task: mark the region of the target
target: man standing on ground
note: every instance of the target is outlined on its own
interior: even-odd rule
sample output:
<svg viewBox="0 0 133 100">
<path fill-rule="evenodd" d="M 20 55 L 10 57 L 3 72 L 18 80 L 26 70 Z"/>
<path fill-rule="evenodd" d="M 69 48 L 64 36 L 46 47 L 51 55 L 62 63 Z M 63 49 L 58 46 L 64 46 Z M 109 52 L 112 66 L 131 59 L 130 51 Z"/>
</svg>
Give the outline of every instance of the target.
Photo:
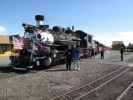
<svg viewBox="0 0 133 100">
<path fill-rule="evenodd" d="M 100 49 L 101 55 L 101 59 L 104 59 L 104 49 L 103 45 Z"/>
<path fill-rule="evenodd" d="M 93 47 L 91 50 L 91 58 L 95 58 L 95 52 Z"/>
<path fill-rule="evenodd" d="M 124 49 L 123 46 L 120 50 L 121 57 L 121 61 L 123 61 L 123 57 Z"/>
<path fill-rule="evenodd" d="M 66 68 L 67 70 L 71 70 L 71 66 L 72 58 L 72 49 L 71 45 L 69 45 L 65 53 L 66 57 Z"/>
</svg>

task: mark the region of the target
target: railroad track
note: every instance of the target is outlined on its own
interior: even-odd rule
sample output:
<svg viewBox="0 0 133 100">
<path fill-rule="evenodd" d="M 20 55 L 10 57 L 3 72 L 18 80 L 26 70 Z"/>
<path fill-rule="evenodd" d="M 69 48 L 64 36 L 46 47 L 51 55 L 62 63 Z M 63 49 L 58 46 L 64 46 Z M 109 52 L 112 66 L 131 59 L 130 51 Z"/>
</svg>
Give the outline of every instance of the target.
<svg viewBox="0 0 133 100">
<path fill-rule="evenodd" d="M 126 89 L 118 96 L 116 100 L 133 100 L 132 98 L 133 88 L 133 82 L 131 83 L 130 83 Z"/>
<path fill-rule="evenodd" d="M 86 100 L 90 100 L 87 98 L 86 98 L 89 94 L 94 93 L 99 89 L 103 87 L 114 80 L 115 80 L 124 74 L 131 69 L 128 67 L 121 67 L 109 73 L 108 74 L 101 77 L 87 84 L 86 84 L 83 86 L 73 90 L 71 90 L 64 94 L 56 97 L 51 100 L 83 100 L 81 99 Z M 100 99 L 96 99 L 94 100 L 98 100 Z M 89 99 L 91 100 L 93 100 L 93 99 Z"/>
</svg>

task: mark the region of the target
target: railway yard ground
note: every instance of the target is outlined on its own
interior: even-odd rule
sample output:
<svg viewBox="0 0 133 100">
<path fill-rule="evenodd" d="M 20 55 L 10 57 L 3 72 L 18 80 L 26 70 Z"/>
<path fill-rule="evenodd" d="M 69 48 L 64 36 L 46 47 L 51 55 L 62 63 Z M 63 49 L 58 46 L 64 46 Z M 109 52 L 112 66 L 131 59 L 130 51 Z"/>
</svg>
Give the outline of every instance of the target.
<svg viewBox="0 0 133 100">
<path fill-rule="evenodd" d="M 30 72 L 26 73 L 22 73 L 11 70 L 13 69 L 2 67 L 6 65 L 5 62 L 9 62 L 5 58 L 1 60 L 0 65 L 1 63 L 0 74 L 0 100 L 133 100 L 132 96 L 133 92 L 133 67 L 132 69 L 133 63 L 133 52 L 125 52 L 124 56 L 124 60 L 122 63 L 120 60 L 120 55 L 118 51 L 107 51 L 105 54 L 105 59 L 103 60 L 100 59 L 100 55 L 98 55 L 94 58 L 90 59 L 81 59 L 80 63 L 80 67 L 81 67 L 80 71 L 67 71 L 64 64 L 54 66 L 47 69 L 36 71 L 34 70 Z"/>
</svg>

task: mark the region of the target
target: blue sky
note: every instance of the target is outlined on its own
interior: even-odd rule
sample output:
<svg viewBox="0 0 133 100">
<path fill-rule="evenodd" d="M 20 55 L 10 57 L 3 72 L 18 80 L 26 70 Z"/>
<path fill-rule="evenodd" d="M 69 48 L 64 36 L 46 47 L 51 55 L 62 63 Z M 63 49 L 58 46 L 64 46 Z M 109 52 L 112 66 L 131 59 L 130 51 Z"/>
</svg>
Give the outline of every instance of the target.
<svg viewBox="0 0 133 100">
<path fill-rule="evenodd" d="M 112 40 L 122 40 L 126 43 L 131 42 L 133 42 L 131 37 L 133 36 L 133 0 L 0 0 L 0 32 L 1 34 L 12 33 L 23 33 L 23 29 L 21 25 L 23 21 L 24 22 L 35 24 L 34 15 L 38 14 L 42 14 L 45 15 L 45 23 L 50 25 L 51 26 L 55 25 L 68 27 L 74 25 L 76 29 L 80 29 L 93 35 L 95 40 L 96 39 L 108 45 L 110 45 Z"/>
</svg>

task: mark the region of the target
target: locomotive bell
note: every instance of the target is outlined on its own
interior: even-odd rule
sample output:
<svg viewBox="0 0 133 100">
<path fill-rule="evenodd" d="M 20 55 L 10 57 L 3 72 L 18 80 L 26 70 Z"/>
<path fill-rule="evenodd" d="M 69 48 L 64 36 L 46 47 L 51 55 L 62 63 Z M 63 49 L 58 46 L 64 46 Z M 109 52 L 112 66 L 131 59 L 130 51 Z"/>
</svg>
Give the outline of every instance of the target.
<svg viewBox="0 0 133 100">
<path fill-rule="evenodd" d="M 35 18 L 37 27 L 38 26 L 44 25 L 44 16 L 42 15 L 36 15 Z"/>
</svg>

